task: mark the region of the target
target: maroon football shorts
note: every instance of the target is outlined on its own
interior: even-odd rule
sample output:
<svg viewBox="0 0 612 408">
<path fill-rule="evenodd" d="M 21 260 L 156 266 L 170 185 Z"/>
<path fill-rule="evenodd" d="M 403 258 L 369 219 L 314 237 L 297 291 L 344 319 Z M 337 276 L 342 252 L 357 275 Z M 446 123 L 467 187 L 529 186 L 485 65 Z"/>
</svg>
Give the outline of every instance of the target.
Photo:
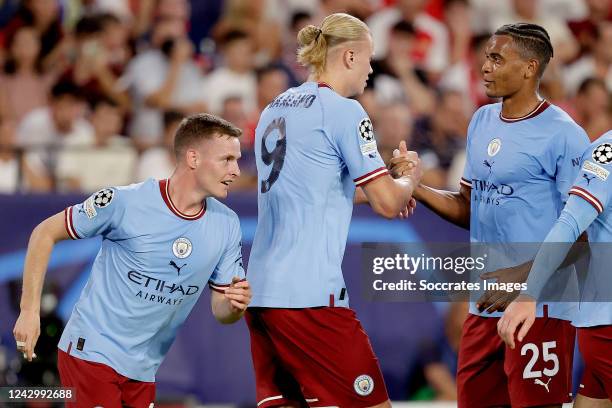
<svg viewBox="0 0 612 408">
<path fill-rule="evenodd" d="M 373 406 L 389 400 L 378 362 L 367 335 L 351 309 L 338 307 L 320 307 L 299 309 L 251 308 L 247 309 L 246 318 L 250 333 L 252 354 L 256 379 L 258 408 L 265 408 L 292 404 L 296 406 L 356 408 Z"/>
<path fill-rule="evenodd" d="M 514 350 L 507 347 L 497 333 L 497 317 L 481 317 L 470 313 L 464 324 L 460 346 L 457 377 L 458 397 L 458 407 L 463 408 L 479 408 L 504 406 L 523 407 L 558 404 L 571 401 L 571 386 L 573 354 L 575 339 L 575 329 L 568 321 L 545 317 L 537 318 L 522 343 L 517 342 Z"/>
<path fill-rule="evenodd" d="M 578 336 L 578 340 L 580 351 L 584 359 L 585 366 L 578 393 L 587 397 L 598 399 L 608 399 L 612 400 L 612 325 L 577 328 Z"/>
<path fill-rule="evenodd" d="M 155 398 L 155 382 L 144 382 L 130 379 L 118 373 L 112 368 L 104 364 L 83 360 L 70 355 L 58 348 L 58 368 L 62 387 L 70 387 L 74 389 L 76 397 L 75 401 L 66 403 L 66 408 L 118 407 L 143 408 L 152 408 Z"/>
</svg>

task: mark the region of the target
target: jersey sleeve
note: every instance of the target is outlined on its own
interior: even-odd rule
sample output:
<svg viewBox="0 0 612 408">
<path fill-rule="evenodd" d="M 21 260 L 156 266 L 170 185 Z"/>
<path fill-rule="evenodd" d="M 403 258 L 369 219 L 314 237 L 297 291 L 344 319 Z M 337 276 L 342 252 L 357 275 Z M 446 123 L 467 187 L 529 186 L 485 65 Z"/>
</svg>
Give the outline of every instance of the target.
<svg viewBox="0 0 612 408">
<path fill-rule="evenodd" d="M 89 238 L 98 235 L 106 235 L 119 224 L 123 213 L 122 199 L 116 188 L 105 188 L 93 194 L 82 203 L 67 207 L 64 212 L 65 218 L 65 226 L 69 236 L 73 239 Z"/>
<path fill-rule="evenodd" d="M 562 142 L 554 141 L 556 148 L 552 151 L 556 151 L 555 164 L 556 169 L 555 178 L 557 190 L 561 196 L 563 202 L 567 201 L 567 195 L 570 188 L 575 180 L 580 168 L 581 158 L 588 146 L 588 138 L 582 129 L 579 128 L 574 131 L 564 134 Z"/>
<path fill-rule="evenodd" d="M 231 284 L 234 277 L 245 278 L 245 272 L 243 266 L 241 235 L 240 225 L 237 216 L 234 216 L 227 245 L 225 250 L 214 270 L 209 280 L 209 288 L 223 294 L 227 287 Z"/>
<path fill-rule="evenodd" d="M 346 165 L 350 176 L 357 187 L 361 187 L 378 178 L 388 174 L 386 167 L 378 151 L 372 123 L 364 109 L 356 101 L 352 101 L 344 107 L 345 112 L 338 112 L 338 118 L 331 118 L 335 123 L 333 135 L 337 148 L 343 161 Z"/>
<path fill-rule="evenodd" d="M 545 239 L 536 256 L 527 280 L 527 289 L 522 292 L 537 300 L 543 289 L 555 272 L 560 266 L 574 243 L 578 238 L 589 226 L 599 215 L 586 201 L 574 196 L 570 196 L 560 216 Z"/>
<path fill-rule="evenodd" d="M 612 143 L 608 142 L 596 142 L 587 149 L 582 157 L 582 164 L 578 176 L 569 191 L 569 194 L 578 196 L 587 201 L 599 213 L 603 212 L 610 200 L 610 190 L 612 187 L 612 182 L 610 176 L 610 169 L 612 166 Z"/>
</svg>

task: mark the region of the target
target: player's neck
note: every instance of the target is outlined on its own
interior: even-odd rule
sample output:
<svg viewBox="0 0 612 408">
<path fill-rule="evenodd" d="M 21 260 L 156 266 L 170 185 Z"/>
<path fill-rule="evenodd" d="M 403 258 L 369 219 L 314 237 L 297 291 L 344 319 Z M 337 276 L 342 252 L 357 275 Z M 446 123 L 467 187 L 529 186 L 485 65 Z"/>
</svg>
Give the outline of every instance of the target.
<svg viewBox="0 0 612 408">
<path fill-rule="evenodd" d="M 337 79 L 328 74 L 325 73 L 319 76 L 311 75 L 308 77 L 308 81 L 314 82 L 323 83 L 330 87 L 334 91 L 340 95 L 348 98 L 348 92 L 344 89 L 346 88 L 341 79 Z"/>
<path fill-rule="evenodd" d="M 201 211 L 206 195 L 198 190 L 196 187 L 195 180 L 181 173 L 181 169 L 177 169 L 169 179 L 168 193 L 172 202 L 179 212 L 188 215 L 194 215 Z"/>
<path fill-rule="evenodd" d="M 524 92 L 520 91 L 511 96 L 503 98 L 502 107 L 502 116 L 510 119 L 523 117 L 529 114 L 535 110 L 541 102 L 543 98 L 535 91 L 529 90 Z"/>
</svg>

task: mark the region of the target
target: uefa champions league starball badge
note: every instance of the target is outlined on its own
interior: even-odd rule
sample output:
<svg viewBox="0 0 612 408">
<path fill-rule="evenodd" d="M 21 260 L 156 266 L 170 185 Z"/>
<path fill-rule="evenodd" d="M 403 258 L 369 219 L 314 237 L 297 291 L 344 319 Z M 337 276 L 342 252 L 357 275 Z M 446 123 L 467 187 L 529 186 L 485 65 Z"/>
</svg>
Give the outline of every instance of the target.
<svg viewBox="0 0 612 408">
<path fill-rule="evenodd" d="M 491 140 L 488 145 L 487 150 L 488 155 L 491 157 L 495 156 L 500 150 L 501 148 L 501 140 L 498 138 L 494 138 L 496 139 Z"/>
<path fill-rule="evenodd" d="M 187 258 L 191 254 L 192 250 L 192 244 L 189 239 L 184 237 L 180 237 L 173 242 L 172 249 L 174 255 L 178 258 L 182 259 Z"/>
<path fill-rule="evenodd" d="M 592 157 L 597 163 L 605 165 L 612 163 L 612 144 L 608 143 L 603 143 L 596 147 L 592 154 Z"/>
<path fill-rule="evenodd" d="M 93 204 L 99 208 L 103 208 L 109 205 L 113 199 L 114 193 L 112 189 L 108 188 L 100 190 L 93 195 Z"/>
</svg>

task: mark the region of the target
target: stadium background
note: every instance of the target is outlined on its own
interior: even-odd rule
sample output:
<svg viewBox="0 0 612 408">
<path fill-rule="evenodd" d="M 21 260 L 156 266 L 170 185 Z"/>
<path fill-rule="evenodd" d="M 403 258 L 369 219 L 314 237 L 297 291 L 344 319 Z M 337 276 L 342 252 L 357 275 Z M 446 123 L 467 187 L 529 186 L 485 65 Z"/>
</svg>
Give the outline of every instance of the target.
<svg viewBox="0 0 612 408">
<path fill-rule="evenodd" d="M 611 127 L 612 51 L 612 1 L 606 0 L 247 0 L 0 0 L 0 355 L 0 384 L 40 384 L 58 381 L 53 371 L 56 341 L 85 280 L 99 243 L 95 240 L 61 243 L 54 253 L 45 288 L 43 333 L 37 349 L 39 362 L 23 366 L 15 352 L 11 331 L 16 317 L 22 265 L 29 234 L 36 223 L 102 187 L 168 176 L 173 164 L 168 148 L 178 118 L 201 110 L 218 114 L 244 128 L 241 182 L 232 191 L 227 203 L 240 214 L 247 258 L 256 222 L 256 190 L 252 148 L 253 130 L 261 109 L 282 90 L 303 80 L 306 72 L 295 64 L 295 34 L 305 23 L 317 23 L 330 12 L 347 11 L 366 20 L 373 31 L 376 53 L 370 85 L 360 100 L 372 118 L 381 155 L 388 158 L 401 139 L 420 154 L 427 169 L 424 181 L 434 186 L 456 190 L 463 165 L 465 136 L 468 121 L 475 108 L 488 102 L 480 82 L 483 43 L 497 26 L 512 21 L 535 21 L 549 30 L 556 53 L 542 81 L 542 95 L 569 112 L 593 140 Z M 386 221 L 375 217 L 367 208 L 356 208 L 343 265 L 352 303 L 370 336 L 381 363 L 393 400 L 453 400 L 456 341 L 465 312 L 464 306 L 405 303 L 367 303 L 360 295 L 360 242 L 422 242 L 465 241 L 468 235 L 419 206 L 416 216 L 406 221 Z M 251 407 L 255 396 L 246 325 L 224 326 L 214 323 L 205 293 L 185 325 L 158 374 L 158 400 L 179 403 L 235 403 Z"/>
</svg>

